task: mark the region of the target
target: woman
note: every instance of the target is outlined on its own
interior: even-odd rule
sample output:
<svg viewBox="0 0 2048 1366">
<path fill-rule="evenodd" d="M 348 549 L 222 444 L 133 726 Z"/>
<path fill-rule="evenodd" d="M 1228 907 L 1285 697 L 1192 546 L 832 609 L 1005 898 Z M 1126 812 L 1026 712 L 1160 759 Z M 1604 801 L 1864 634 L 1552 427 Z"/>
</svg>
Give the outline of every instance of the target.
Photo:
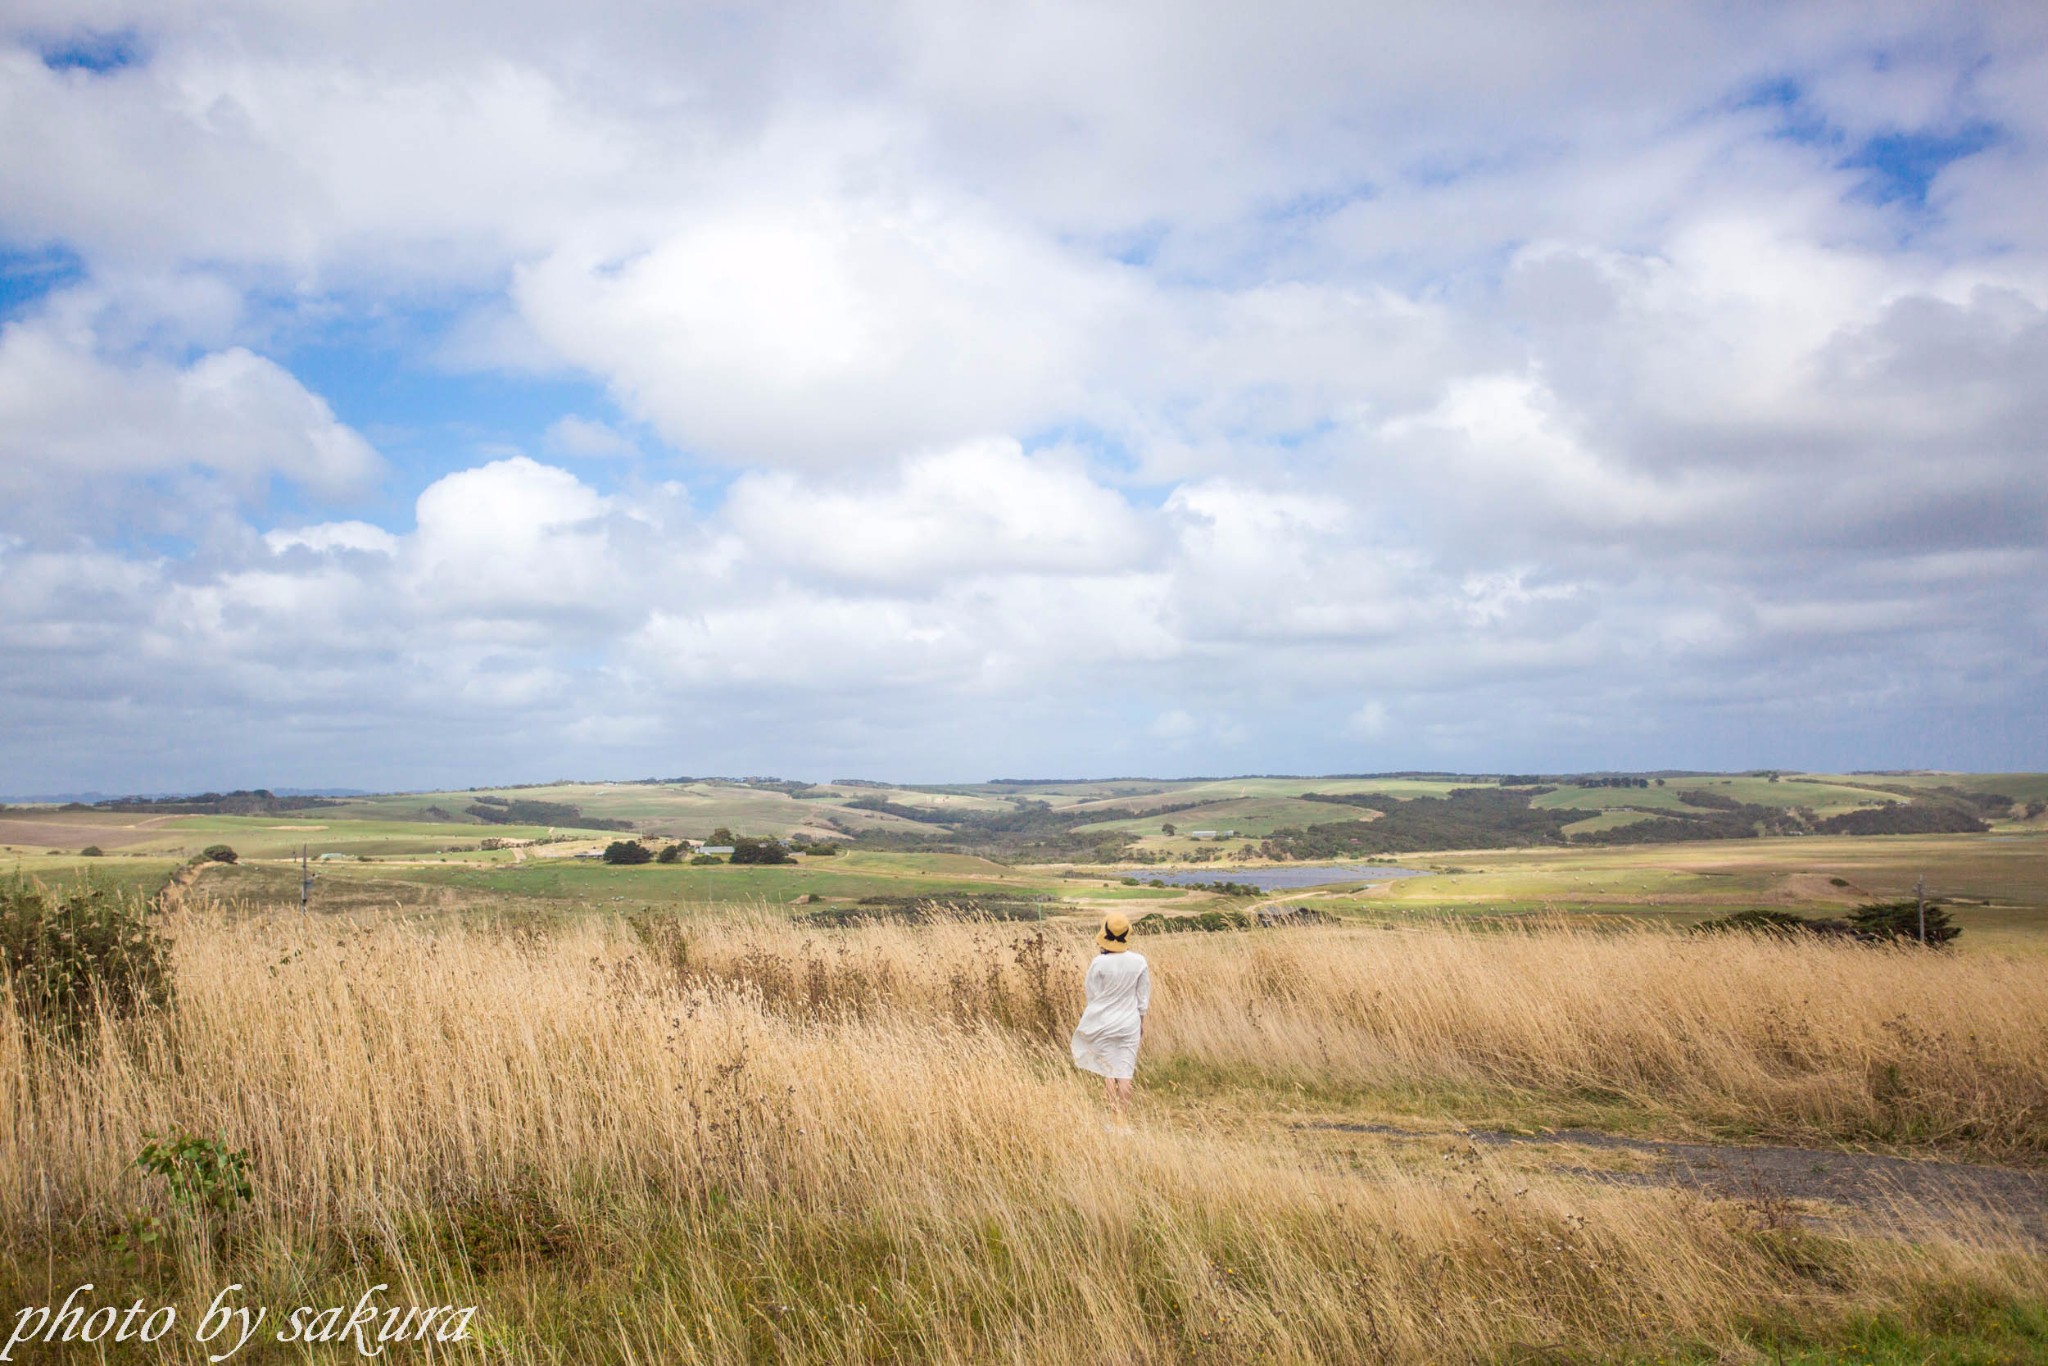
<svg viewBox="0 0 2048 1366">
<path fill-rule="evenodd" d="M 1096 940 L 1100 952 L 1088 970 L 1085 981 L 1087 1006 L 1072 1039 L 1072 1054 L 1078 1067 L 1102 1075 L 1112 1113 L 1121 1118 L 1129 1102 L 1143 1019 L 1150 1002 L 1149 967 L 1143 955 L 1129 951 L 1130 923 L 1123 914 L 1109 913 Z"/>
</svg>

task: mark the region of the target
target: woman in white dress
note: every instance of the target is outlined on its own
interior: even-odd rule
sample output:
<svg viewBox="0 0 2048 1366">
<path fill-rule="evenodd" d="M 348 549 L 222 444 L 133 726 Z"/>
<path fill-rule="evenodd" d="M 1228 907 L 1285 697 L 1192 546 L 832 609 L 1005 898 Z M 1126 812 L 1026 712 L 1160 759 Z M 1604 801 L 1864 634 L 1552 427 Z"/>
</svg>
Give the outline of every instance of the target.
<svg viewBox="0 0 2048 1366">
<path fill-rule="evenodd" d="M 1100 951 L 1085 975 L 1086 1009 L 1072 1037 L 1072 1053 L 1078 1067 L 1102 1075 L 1112 1113 L 1120 1117 L 1128 1106 L 1144 1017 L 1150 1003 L 1149 967 L 1143 955 L 1129 950 L 1130 922 L 1121 913 L 1108 914 L 1096 939 Z"/>
</svg>

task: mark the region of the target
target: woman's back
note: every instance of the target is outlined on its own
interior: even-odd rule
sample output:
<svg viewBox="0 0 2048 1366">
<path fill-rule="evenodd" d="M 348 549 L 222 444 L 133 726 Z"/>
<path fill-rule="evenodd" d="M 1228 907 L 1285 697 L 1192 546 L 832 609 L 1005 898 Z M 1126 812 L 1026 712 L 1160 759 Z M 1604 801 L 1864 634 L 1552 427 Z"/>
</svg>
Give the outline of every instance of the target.
<svg viewBox="0 0 2048 1366">
<path fill-rule="evenodd" d="M 1148 963 L 1142 954 L 1134 952 L 1099 954 L 1090 965 L 1085 981 L 1087 1007 L 1080 1023 L 1081 1030 L 1098 1035 L 1115 1035 L 1138 1032 L 1141 1016 L 1149 1007 L 1150 983 Z"/>
</svg>

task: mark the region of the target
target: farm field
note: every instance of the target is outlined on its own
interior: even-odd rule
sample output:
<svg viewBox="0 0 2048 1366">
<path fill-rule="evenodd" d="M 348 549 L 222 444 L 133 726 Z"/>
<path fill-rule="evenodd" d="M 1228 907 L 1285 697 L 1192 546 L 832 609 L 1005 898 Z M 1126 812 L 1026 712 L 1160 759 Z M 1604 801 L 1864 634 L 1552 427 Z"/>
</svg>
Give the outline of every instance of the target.
<svg viewBox="0 0 2048 1366">
<path fill-rule="evenodd" d="M 1065 897 L 1080 902 L 1170 899 L 1180 894 L 1125 886 L 1112 877 L 1064 879 L 1040 870 L 1015 870 L 964 856 L 845 854 L 830 858 L 802 858 L 796 865 L 697 867 L 653 864 L 619 867 L 553 858 L 516 864 L 459 860 L 403 867 L 344 865 L 321 871 L 342 886 L 357 881 L 401 881 L 457 892 L 462 900 L 486 902 L 502 896 L 528 900 L 593 903 L 624 901 L 647 905 L 784 904 L 805 897 L 840 900 L 874 897 L 964 898 Z"/>
<path fill-rule="evenodd" d="M 1303 792 L 1369 791 L 1402 799 L 1439 798 L 1476 780 L 1305 778 L 888 788 L 846 784 L 579 784 L 359 798 L 272 815 L 236 816 L 17 807 L 0 810 L 0 870 L 53 881 L 86 874 L 116 888 L 153 893 L 202 848 L 226 843 L 242 857 L 239 867 L 207 867 L 201 876 L 210 893 L 237 899 L 296 900 L 300 849 L 316 858 L 315 904 L 334 908 L 506 904 L 572 906 L 858 903 L 864 898 L 1048 898 L 1051 912 L 1079 915 L 1108 902 L 1162 900 L 1181 910 L 1229 903 L 1212 893 L 1127 886 L 1152 870 L 1188 865 L 1217 880 L 1258 862 L 1253 841 L 1280 826 L 1379 818 L 1379 811 L 1300 800 Z M 2048 817 L 1998 819 L 1988 835 L 1810 836 L 1669 844 L 1423 851 L 1398 858 L 1433 875 L 1379 888 L 1332 886 L 1271 898 L 1371 920 L 1423 916 L 1495 917 L 1555 913 L 1650 918 L 1682 924 L 1756 907 L 1831 916 L 1862 902 L 1905 896 L 1921 877 L 1968 933 L 1963 949 L 2038 946 L 2048 897 Z M 1754 807 L 1800 805 L 1823 811 L 1904 800 L 1874 787 L 1993 791 L 2018 799 L 2048 788 L 2042 775 L 1688 775 L 1645 787 L 1569 785 L 1534 798 L 1537 808 L 1580 807 L 1604 813 L 1567 831 L 1621 825 L 1680 804 L 1680 793 L 1706 792 Z M 896 812 L 1014 813 L 1021 799 L 1074 813 L 1079 832 L 1127 832 L 1139 864 L 1022 862 L 934 850 L 858 847 L 865 833 L 912 829 L 942 838 L 950 830 Z M 805 834 L 854 844 L 834 859 L 801 854 L 796 864 L 770 867 L 602 866 L 587 859 L 616 838 L 706 837 L 720 827 L 751 835 Z M 633 821 L 628 834 L 560 825 L 485 824 L 463 813 L 479 797 L 543 802 L 602 821 Z M 1191 807 L 1164 815 L 1110 815 L 1159 801 Z M 1186 831 L 1210 827 L 1240 831 L 1228 842 L 1194 841 Z"/>
</svg>

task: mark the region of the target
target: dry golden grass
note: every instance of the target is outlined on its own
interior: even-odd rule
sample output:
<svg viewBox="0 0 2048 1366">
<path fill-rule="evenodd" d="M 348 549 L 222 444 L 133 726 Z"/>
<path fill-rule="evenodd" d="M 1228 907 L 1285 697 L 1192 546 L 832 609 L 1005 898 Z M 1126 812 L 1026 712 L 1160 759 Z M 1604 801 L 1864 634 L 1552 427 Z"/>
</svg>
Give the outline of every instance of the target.
<svg viewBox="0 0 2048 1366">
<path fill-rule="evenodd" d="M 2048 979 L 2032 961 L 1747 936 L 1696 936 L 1656 929 L 1619 933 L 1561 917 L 1505 931 L 1327 929 L 1156 937 L 1142 945 L 1155 966 L 1158 1005 L 1144 1047 L 1148 1064 L 1182 1063 L 1286 1086 L 1421 1089 L 1503 1087 L 1535 1096 L 1594 1093 L 1671 1120 L 1776 1137 L 1969 1146 L 1982 1154 L 2032 1160 L 2048 1157 Z M 959 926 L 883 927 L 808 936 L 764 915 L 692 926 L 687 935 L 690 979 L 747 984 L 772 1005 L 801 1014 L 844 1009 L 1038 1026 L 1053 1038 L 1078 1014 L 1088 943 L 1077 935 L 1046 942 L 1057 962 L 1038 963 L 1032 932 Z"/>
<path fill-rule="evenodd" d="M 762 912 L 687 922 L 578 918 L 551 926 L 251 919 L 191 908 L 175 914 L 179 1004 L 166 1016 L 108 1028 L 83 1052 L 26 1032 L 0 1002 L 0 1217 L 8 1304 L 42 1303 L 80 1280 L 149 1282 L 197 1307 L 230 1278 L 268 1305 L 350 1303 L 371 1279 L 394 1285 L 386 1301 L 483 1303 L 475 1355 L 493 1360 L 1495 1361 L 1527 1352 L 1759 1359 L 1747 1344 L 1772 1331 L 1823 1337 L 1857 1315 L 1887 1310 L 1913 1321 L 2048 1301 L 2048 1265 L 1995 1226 L 1926 1225 L 1917 1241 L 1828 1238 L 1782 1225 L 1769 1211 L 1517 1172 L 1475 1148 L 1431 1171 L 1374 1159 L 1341 1163 L 1181 1117 L 1106 1134 L 1093 1092 L 1062 1057 L 1087 940 L 1034 927 L 943 926 L 806 933 Z M 1655 936 L 1410 934 L 1341 930 L 1179 937 L 1148 944 L 1159 980 L 1145 1065 L 1188 1058 L 1255 1079 L 1471 1076 L 1527 1087 L 1612 1086 L 1676 1114 L 1918 1138 L 1963 1135 L 2017 1152 L 2040 1151 L 2048 986 L 2001 961 Z M 172 1259 L 121 1271 L 107 1240 L 131 1210 L 167 1211 L 130 1165 L 145 1130 L 216 1133 L 254 1153 L 256 1200 L 218 1230 L 188 1229 Z"/>
</svg>

